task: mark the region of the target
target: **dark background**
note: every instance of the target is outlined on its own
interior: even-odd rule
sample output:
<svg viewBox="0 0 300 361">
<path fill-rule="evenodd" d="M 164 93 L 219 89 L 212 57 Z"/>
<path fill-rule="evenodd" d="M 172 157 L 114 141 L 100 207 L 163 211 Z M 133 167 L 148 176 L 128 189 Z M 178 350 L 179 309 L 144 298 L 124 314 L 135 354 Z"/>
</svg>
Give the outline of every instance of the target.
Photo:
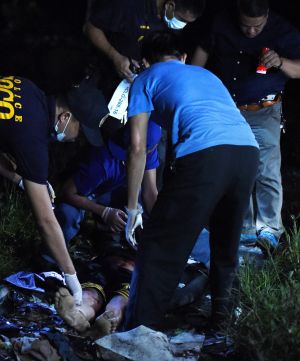
<svg viewBox="0 0 300 361">
<path fill-rule="evenodd" d="M 82 79 L 87 70 L 91 53 L 88 42 L 84 36 L 82 30 L 91 1 L 84 0 L 0 0 L 0 75 L 18 75 L 31 79 L 48 94 L 60 92 L 65 90 Z M 297 216 L 300 212 L 299 190 L 300 172 L 300 80 L 289 80 L 286 87 L 284 102 L 284 114 L 287 121 L 286 132 L 282 138 L 282 152 L 283 162 L 282 169 L 284 189 L 284 199 L 283 216 L 285 225 L 289 226 L 291 222 L 290 214 Z M 201 33 L 208 26 L 215 12 L 233 6 L 234 0 L 207 0 L 205 12 L 203 16 L 186 31 L 192 48 L 194 41 L 190 34 Z M 296 0 L 270 0 L 271 8 L 289 20 L 300 29 L 300 15 Z"/>
</svg>

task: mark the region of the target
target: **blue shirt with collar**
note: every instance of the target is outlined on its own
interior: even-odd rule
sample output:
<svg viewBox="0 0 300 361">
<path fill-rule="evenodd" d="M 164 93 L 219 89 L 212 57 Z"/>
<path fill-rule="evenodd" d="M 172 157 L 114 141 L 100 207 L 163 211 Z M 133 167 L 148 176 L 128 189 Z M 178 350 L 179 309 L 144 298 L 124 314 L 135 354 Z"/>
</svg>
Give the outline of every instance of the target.
<svg viewBox="0 0 300 361">
<path fill-rule="evenodd" d="M 126 167 L 125 162 L 114 157 L 106 146 L 100 147 L 91 147 L 85 160 L 80 165 L 78 171 L 74 174 L 73 179 L 75 185 L 78 193 L 84 196 L 87 196 L 91 194 L 101 195 L 127 185 Z M 145 170 L 149 170 L 158 168 L 159 162 L 157 148 L 155 148 L 148 154 L 147 154 Z"/>
<path fill-rule="evenodd" d="M 268 70 L 266 74 L 257 74 L 256 70 L 261 52 L 262 48 L 267 47 L 275 51 L 281 56 L 290 59 L 300 59 L 300 34 L 298 30 L 281 17 L 271 12 L 269 13 L 267 22 L 261 33 L 253 38 L 247 38 L 242 32 L 239 26 L 236 13 L 222 12 L 215 17 L 210 34 L 206 39 L 202 39 L 199 45 L 205 49 L 210 55 L 209 57 L 208 68 L 221 79 L 230 92 L 235 102 L 239 105 L 255 103 L 264 98 L 270 94 L 276 94 L 283 91 L 287 78 L 282 71 L 273 68 Z"/>
</svg>

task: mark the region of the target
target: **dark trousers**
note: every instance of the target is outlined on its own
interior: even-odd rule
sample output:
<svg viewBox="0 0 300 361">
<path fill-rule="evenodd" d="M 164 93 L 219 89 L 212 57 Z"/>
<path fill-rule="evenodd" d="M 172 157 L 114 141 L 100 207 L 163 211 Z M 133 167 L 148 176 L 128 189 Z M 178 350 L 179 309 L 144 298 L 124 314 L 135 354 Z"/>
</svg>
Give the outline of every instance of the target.
<svg viewBox="0 0 300 361">
<path fill-rule="evenodd" d="M 226 314 L 229 302 L 229 296 L 238 263 L 238 245 L 245 211 L 248 205 L 257 171 L 259 150 L 255 147 L 223 145 L 206 149 L 177 159 L 174 170 L 166 172 L 162 189 L 145 228 L 139 245 L 135 268 L 132 280 L 129 302 L 126 318 L 125 329 L 131 329 L 142 324 L 149 327 L 157 328 L 161 321 L 168 307 L 170 300 L 183 272 L 185 265 L 200 231 L 208 224 L 210 232 L 211 266 L 210 272 L 212 301 L 212 316 L 214 323 L 218 323 L 221 318 Z"/>
</svg>

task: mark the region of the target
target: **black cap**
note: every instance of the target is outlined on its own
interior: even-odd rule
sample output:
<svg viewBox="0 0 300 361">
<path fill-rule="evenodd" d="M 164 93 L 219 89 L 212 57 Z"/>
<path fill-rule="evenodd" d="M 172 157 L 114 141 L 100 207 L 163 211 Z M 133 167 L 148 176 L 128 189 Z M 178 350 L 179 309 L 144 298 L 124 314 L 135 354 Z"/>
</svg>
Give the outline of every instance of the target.
<svg viewBox="0 0 300 361">
<path fill-rule="evenodd" d="M 82 129 L 89 143 L 95 146 L 100 146 L 104 144 L 100 131 L 99 125 L 102 118 L 108 114 L 109 112 L 105 99 L 101 91 L 94 86 L 89 79 L 85 79 L 78 85 L 73 86 L 66 96 L 69 109 L 77 120 L 80 122 Z"/>
</svg>

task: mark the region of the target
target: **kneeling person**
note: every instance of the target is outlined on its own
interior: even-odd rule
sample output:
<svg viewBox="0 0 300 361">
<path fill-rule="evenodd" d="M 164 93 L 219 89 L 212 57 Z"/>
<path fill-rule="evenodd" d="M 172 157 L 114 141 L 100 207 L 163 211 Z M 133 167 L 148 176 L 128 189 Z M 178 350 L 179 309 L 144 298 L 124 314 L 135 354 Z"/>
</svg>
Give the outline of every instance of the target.
<svg viewBox="0 0 300 361">
<path fill-rule="evenodd" d="M 91 147 L 87 156 L 80 165 L 78 171 L 64 184 L 62 197 L 65 202 L 58 205 L 55 211 L 56 215 L 61 226 L 67 243 L 76 235 L 80 227 L 80 223 L 84 217 L 85 211 L 89 211 L 107 227 L 104 230 L 118 233 L 123 231 L 125 227 L 127 216 L 123 210 L 126 203 L 127 189 L 126 162 L 126 146 L 129 140 L 128 126 L 121 129 L 120 142 L 109 140 L 107 146 L 97 147 Z M 141 197 L 141 201 L 148 215 L 157 199 L 156 172 L 159 164 L 157 147 L 161 136 L 161 128 L 156 123 L 150 122 L 148 127 L 147 148 L 147 158 L 143 177 Z"/>
</svg>

